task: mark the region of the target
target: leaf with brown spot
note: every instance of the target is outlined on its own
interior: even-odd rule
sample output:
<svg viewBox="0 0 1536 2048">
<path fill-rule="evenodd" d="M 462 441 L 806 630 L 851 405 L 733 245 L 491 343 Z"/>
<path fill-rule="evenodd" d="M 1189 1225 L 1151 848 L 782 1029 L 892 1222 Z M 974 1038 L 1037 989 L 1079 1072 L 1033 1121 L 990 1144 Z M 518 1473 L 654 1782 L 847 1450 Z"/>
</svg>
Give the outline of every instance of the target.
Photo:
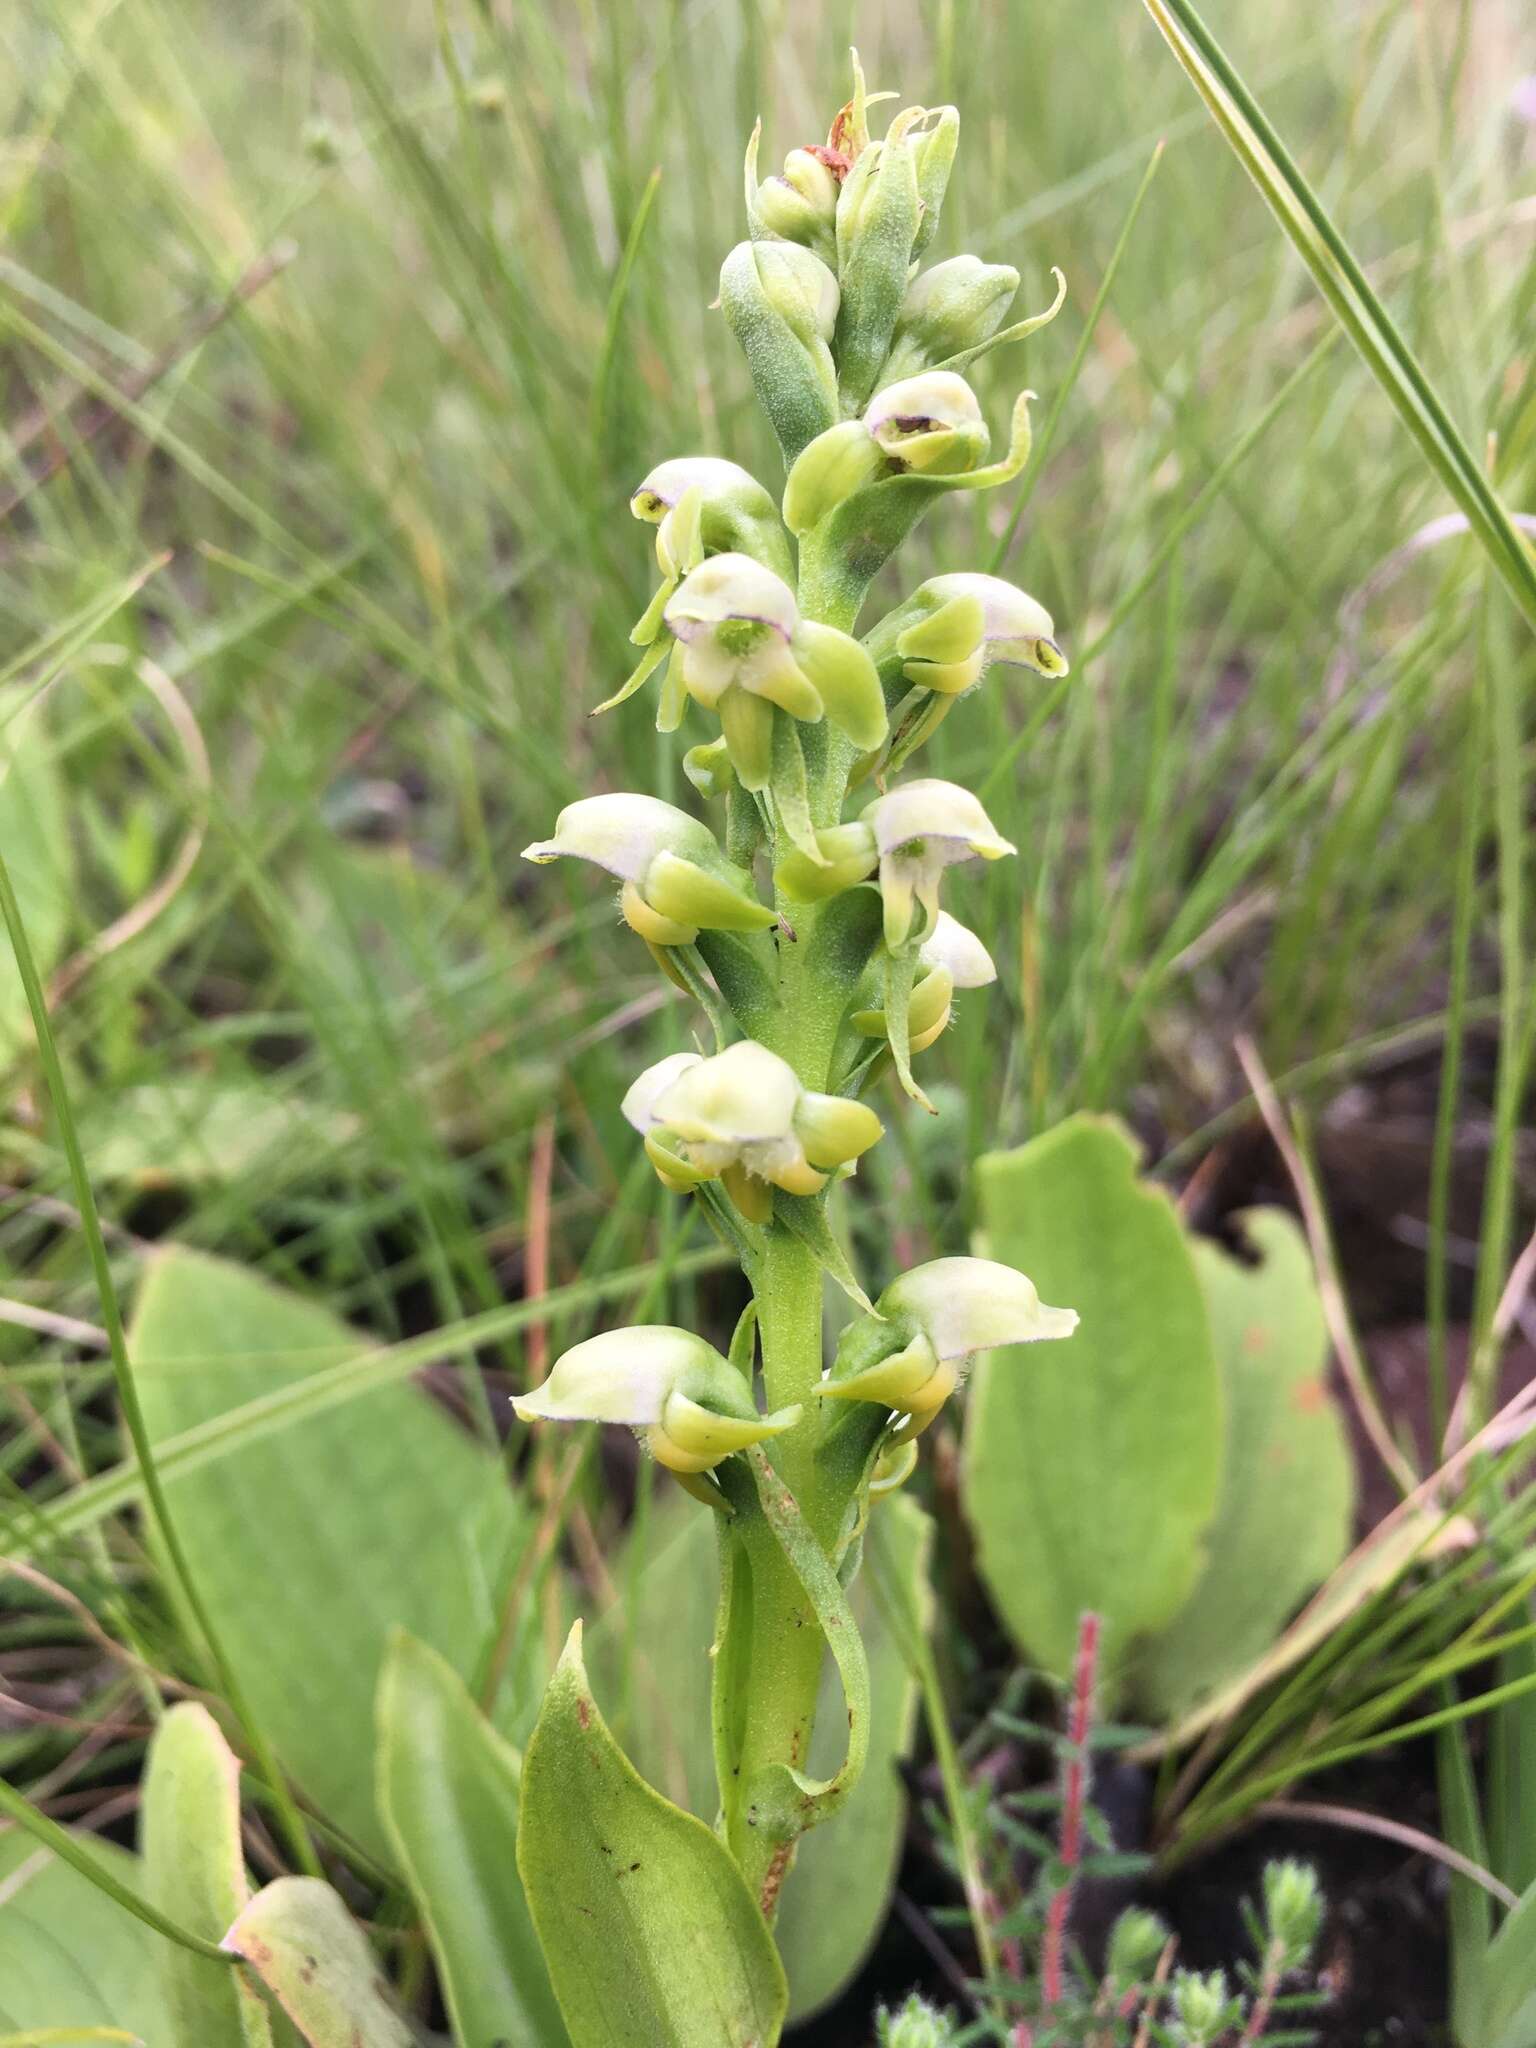
<svg viewBox="0 0 1536 2048">
<path fill-rule="evenodd" d="M 249 1902 L 224 1937 L 223 1946 L 251 1966 L 311 2048 L 415 2048 L 412 2031 L 390 2000 L 371 1947 L 338 1894 L 322 1880 L 289 1875 L 270 1883 Z"/>
</svg>

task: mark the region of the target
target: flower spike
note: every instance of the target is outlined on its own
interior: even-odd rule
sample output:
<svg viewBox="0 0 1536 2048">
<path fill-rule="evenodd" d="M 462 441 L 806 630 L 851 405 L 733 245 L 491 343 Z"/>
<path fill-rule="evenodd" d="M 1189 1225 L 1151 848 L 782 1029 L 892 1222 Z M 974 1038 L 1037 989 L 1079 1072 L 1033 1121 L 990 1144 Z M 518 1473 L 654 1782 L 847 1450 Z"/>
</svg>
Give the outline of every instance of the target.
<svg viewBox="0 0 1536 2048">
<path fill-rule="evenodd" d="M 684 1477 L 706 1472 L 735 1452 L 794 1427 L 803 1412 L 798 1404 L 762 1416 L 753 1405 L 746 1380 L 709 1343 L 678 1327 L 649 1325 L 601 1333 L 563 1352 L 540 1387 L 513 1400 L 514 1412 L 524 1421 L 589 1421 L 629 1425 L 661 1465 Z"/>
<path fill-rule="evenodd" d="M 1079 1320 L 1075 1311 L 1042 1305 L 1032 1281 L 1012 1267 L 987 1259 L 952 1257 L 926 1263 L 897 1278 L 878 1299 L 874 1316 L 860 1318 L 844 1331 L 831 1372 L 818 1389 L 823 1398 L 874 1401 L 903 1419 L 891 1441 L 905 1443 L 926 1428 L 961 1382 L 974 1354 L 994 1347 L 1070 1337 Z"/>
</svg>

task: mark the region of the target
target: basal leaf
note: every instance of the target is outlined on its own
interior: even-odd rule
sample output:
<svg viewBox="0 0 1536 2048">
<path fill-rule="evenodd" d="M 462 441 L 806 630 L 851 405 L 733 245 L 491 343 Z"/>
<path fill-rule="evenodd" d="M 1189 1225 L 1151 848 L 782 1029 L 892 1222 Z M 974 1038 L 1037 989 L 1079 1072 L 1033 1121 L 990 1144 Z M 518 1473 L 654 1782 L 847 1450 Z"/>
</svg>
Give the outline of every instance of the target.
<svg viewBox="0 0 1536 2048">
<path fill-rule="evenodd" d="M 779 2038 L 787 1997 L 783 1970 L 766 1924 L 727 1850 L 707 1826 L 666 1801 L 642 1780 L 614 1742 L 591 1694 L 582 1661 L 578 1623 L 554 1675 L 524 1763 L 518 1860 L 573 2048 L 772 2048 Z"/>
<path fill-rule="evenodd" d="M 164 2044 L 174 2039 L 160 1974 L 160 1950 L 170 1945 L 92 1885 L 90 1880 L 17 1831 L 0 1838 L 0 2031 L 27 2032 L 51 2028 L 116 2027 L 148 2044 Z M 138 1860 L 108 1843 L 81 1836 L 92 1854 L 124 1884 L 143 1884 Z"/>
<path fill-rule="evenodd" d="M 411 2030 L 392 2002 L 372 1950 L 338 1894 L 322 1880 L 288 1875 L 268 1885 L 249 1902 L 225 1937 L 225 1945 L 257 1974 L 311 2048 L 416 2048 Z"/>
<path fill-rule="evenodd" d="M 1226 1399 L 1226 1448 L 1219 1506 L 1207 1543 L 1208 1562 L 1188 1602 L 1137 1659 L 1132 1681 L 1140 1704 L 1160 1719 L 1181 1715 L 1264 1653 L 1301 1601 L 1335 1569 L 1347 1552 L 1353 1504 L 1353 1466 L 1340 1414 L 1326 1387 L 1329 1340 L 1310 1255 L 1301 1230 L 1285 1212 L 1266 1208 L 1239 1219 L 1258 1261 L 1249 1266 L 1208 1241 L 1192 1247 L 1205 1292 Z"/>
<path fill-rule="evenodd" d="M 490 1583 L 522 1524 L 497 1461 L 413 1385 L 392 1385 L 270 1437 L 226 1451 L 215 1463 L 167 1480 L 168 1498 L 203 1595 L 262 1727 L 303 1791 L 373 1855 L 388 1858 L 374 1803 L 374 1697 L 388 1633 L 402 1625 L 467 1672 L 492 1622 Z M 358 1354 L 366 1340 L 329 1312 L 230 1263 L 175 1249 L 156 1258 L 140 1289 L 129 1344 L 148 1426 L 156 1442 Z"/>
<path fill-rule="evenodd" d="M 442 1656 L 401 1630 L 392 1637 L 380 1682 L 378 1705 L 379 1808 L 399 1869 L 404 1873 L 431 1942 L 457 2048 L 498 2048 L 507 2043 L 556 2048 L 567 2041 L 516 1863 L 520 1766 L 516 1754 L 493 1730 Z"/>
<path fill-rule="evenodd" d="M 1187 1598 L 1203 1565 L 1203 1542 L 1216 1506 L 1222 1444 L 1220 1387 L 1206 1307 L 1185 1234 L 1167 1196 L 1138 1182 L 1135 1142 L 1112 1120 L 1080 1115 L 1016 1151 L 981 1158 L 977 1174 L 986 1252 L 1028 1273 L 1044 1300 L 1079 1311 L 1080 1325 L 1071 1345 L 992 1352 L 980 1363 L 968 1401 L 963 1494 L 990 1593 L 1025 1653 L 1050 1672 L 1068 1675 L 1081 1612 L 1092 1608 L 1105 1618 L 1105 1672 L 1111 1691 L 1131 1643 L 1166 1626 Z"/>
<path fill-rule="evenodd" d="M 143 1782 L 140 1828 L 146 1889 L 153 1902 L 180 1925 L 210 1941 L 218 1942 L 250 1897 L 240 1836 L 239 1763 L 205 1706 L 185 1701 L 168 1712 L 151 1742 Z M 164 1940 L 157 1944 L 174 2048 L 271 2048 L 272 2032 L 266 2006 L 241 1971 Z"/>
</svg>

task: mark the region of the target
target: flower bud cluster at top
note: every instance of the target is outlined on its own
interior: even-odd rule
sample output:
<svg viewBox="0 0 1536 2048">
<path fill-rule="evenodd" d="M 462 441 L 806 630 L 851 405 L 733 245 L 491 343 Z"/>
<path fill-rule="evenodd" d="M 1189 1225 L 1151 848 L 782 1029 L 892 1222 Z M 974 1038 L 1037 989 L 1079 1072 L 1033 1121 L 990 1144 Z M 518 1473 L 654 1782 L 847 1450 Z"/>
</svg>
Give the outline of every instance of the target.
<svg viewBox="0 0 1536 2048">
<path fill-rule="evenodd" d="M 883 1132 L 879 1115 L 860 1098 L 890 1069 L 911 1097 L 926 1103 L 911 1064 L 948 1026 L 955 993 L 996 979 L 985 944 L 940 906 L 949 868 L 1015 852 L 966 788 L 902 771 L 948 714 L 1002 664 L 1060 679 L 1068 669 L 1049 613 L 1037 598 L 996 576 L 960 571 L 931 577 L 861 634 L 857 622 L 871 582 L 926 510 L 947 492 L 993 488 L 1019 475 L 1029 452 L 1028 392 L 1019 397 L 1000 457 L 965 369 L 989 349 L 1024 338 L 1060 308 L 1064 283 L 1046 312 L 1008 324 L 1019 273 L 966 253 L 920 267 L 938 226 L 960 132 L 955 109 L 905 108 L 876 139 L 856 58 L 854 91 L 822 144 L 791 149 L 779 174 L 759 178 L 757 132 L 746 157 L 747 235 L 722 265 L 719 300 L 782 449 L 787 473 L 780 500 L 741 466 L 712 454 L 662 460 L 632 493 L 631 513 L 652 528 L 660 583 L 631 635 L 639 657 L 604 712 L 655 682 L 658 731 L 703 723 L 683 765 L 697 792 L 724 805 L 724 834 L 649 794 L 599 794 L 572 802 L 527 858 L 588 860 L 618 880 L 621 916 L 710 1018 L 715 1050 L 675 1052 L 638 1075 L 622 1104 L 664 1186 L 696 1197 L 742 1257 L 761 1303 L 767 1246 L 789 1231 L 833 1273 L 841 1262 L 818 1204 Z M 814 1360 L 806 1395 L 763 1416 L 752 1399 L 752 1347 L 728 1360 L 689 1333 L 661 1326 L 607 1333 L 565 1352 L 542 1387 L 516 1404 L 527 1418 L 608 1420 L 635 1427 L 660 1461 L 692 1481 L 758 1439 L 825 1427 L 844 1401 L 871 1403 L 888 1418 L 870 1474 L 910 1469 L 889 1455 L 929 1424 L 979 1349 L 1069 1334 L 1076 1316 L 1043 1306 L 1025 1276 L 983 1259 L 943 1259 L 898 1277 L 845 1335 L 829 1374 Z"/>
</svg>

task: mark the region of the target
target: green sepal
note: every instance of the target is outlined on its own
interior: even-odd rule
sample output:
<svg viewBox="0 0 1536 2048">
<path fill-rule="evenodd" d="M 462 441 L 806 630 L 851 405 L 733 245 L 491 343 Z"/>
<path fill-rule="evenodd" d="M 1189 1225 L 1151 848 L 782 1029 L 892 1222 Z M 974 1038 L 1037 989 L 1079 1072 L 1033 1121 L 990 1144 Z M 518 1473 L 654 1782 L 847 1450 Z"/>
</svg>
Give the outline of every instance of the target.
<svg viewBox="0 0 1536 2048">
<path fill-rule="evenodd" d="M 795 654 L 824 702 L 826 716 L 863 753 L 879 747 L 887 736 L 886 708 L 878 671 L 860 641 L 830 625 L 802 619 L 795 638 Z"/>
<path fill-rule="evenodd" d="M 947 105 L 941 108 L 925 110 L 924 120 L 937 117 L 936 125 L 913 136 L 911 147 L 914 153 L 920 212 L 910 254 L 915 261 L 923 255 L 936 233 L 959 139 L 959 114 L 955 106 Z"/>
<path fill-rule="evenodd" d="M 744 789 L 755 792 L 766 790 L 772 782 L 774 769 L 774 735 L 778 716 L 789 722 L 787 714 L 776 714 L 775 707 L 764 698 L 734 684 L 722 694 L 717 709 L 733 768 Z"/>
<path fill-rule="evenodd" d="M 960 371 L 997 348 L 1026 338 L 1054 320 L 1064 303 L 1067 289 L 1065 276 L 1061 270 L 1053 267 L 1052 274 L 1057 283 L 1056 295 L 1049 307 L 1039 313 L 1012 324 L 992 335 L 932 365 L 935 370 Z"/>
<path fill-rule="evenodd" d="M 645 622 L 643 619 L 632 638 L 644 647 L 644 652 L 630 675 L 617 692 L 595 707 L 589 715 L 595 717 L 615 708 L 636 694 L 671 651 L 672 643 L 669 637 L 657 638 L 653 636 L 648 645 L 637 638 Z M 663 604 L 668 593 L 667 586 L 658 592 L 658 599 Z M 660 608 L 652 607 L 657 610 L 657 625 L 660 621 Z"/>
</svg>

